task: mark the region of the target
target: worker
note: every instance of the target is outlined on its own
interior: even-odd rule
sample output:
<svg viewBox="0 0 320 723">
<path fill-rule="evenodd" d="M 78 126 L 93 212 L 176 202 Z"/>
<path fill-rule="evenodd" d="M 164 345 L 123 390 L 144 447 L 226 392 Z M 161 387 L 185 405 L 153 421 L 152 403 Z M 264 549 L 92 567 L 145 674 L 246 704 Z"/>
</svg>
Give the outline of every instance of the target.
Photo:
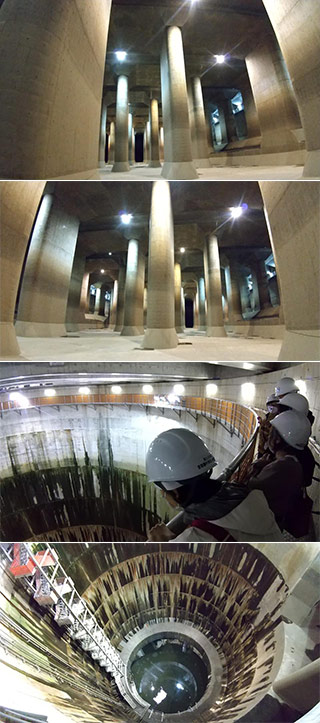
<svg viewBox="0 0 320 723">
<path fill-rule="evenodd" d="M 280 402 L 275 393 L 269 395 L 266 401 L 267 412 L 265 418 L 258 417 L 259 425 L 258 454 L 258 458 L 263 456 L 267 450 L 267 443 L 268 439 L 271 429 L 270 422 L 279 412 L 279 406 Z"/>
<path fill-rule="evenodd" d="M 263 493 L 258 490 L 250 491 L 241 485 L 211 479 L 212 470 L 217 464 L 212 454 L 199 436 L 184 428 L 174 428 L 166 431 L 157 436 L 150 445 L 147 453 L 146 468 L 148 479 L 161 489 L 163 496 L 171 507 L 184 510 L 176 523 L 170 522 L 170 528 L 160 523 L 150 530 L 148 540 L 153 541 L 204 541 L 208 540 L 243 541 L 261 540 L 266 541 L 280 541 L 282 536 Z"/>
<path fill-rule="evenodd" d="M 306 447 L 310 434 L 310 424 L 305 414 L 300 413 L 292 409 L 280 413 L 270 422 L 272 429 L 268 442 L 269 449 L 274 456 L 273 461 L 266 465 L 249 478 L 247 485 L 248 489 L 263 491 L 280 529 L 285 529 L 285 520 L 291 508 L 300 497 L 304 483 L 304 476 L 302 466 L 298 458 L 298 453 Z"/>
<path fill-rule="evenodd" d="M 293 378 L 289 377 L 284 377 L 275 385 L 275 394 L 282 403 L 283 397 L 289 394 L 295 394 L 299 393 L 299 389 Z M 315 418 L 311 410 L 308 408 L 307 416 L 311 426 L 313 425 Z"/>
</svg>

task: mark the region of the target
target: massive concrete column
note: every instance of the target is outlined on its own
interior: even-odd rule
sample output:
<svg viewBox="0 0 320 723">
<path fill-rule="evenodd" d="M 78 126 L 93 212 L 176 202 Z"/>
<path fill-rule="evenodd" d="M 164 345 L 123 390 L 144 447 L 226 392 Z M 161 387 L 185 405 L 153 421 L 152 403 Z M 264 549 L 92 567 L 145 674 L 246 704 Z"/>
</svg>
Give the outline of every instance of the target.
<svg viewBox="0 0 320 723">
<path fill-rule="evenodd" d="M 164 130 L 162 125 L 160 128 L 159 138 L 160 150 L 160 161 L 163 161 L 164 159 Z"/>
<path fill-rule="evenodd" d="M 128 137 L 129 147 L 128 154 L 130 166 L 134 164 L 133 143 L 133 113 L 129 111 L 128 118 Z"/>
<path fill-rule="evenodd" d="M 299 141 L 295 132 L 301 128 L 301 122 L 297 105 L 292 86 L 280 49 L 275 38 L 268 34 L 261 44 L 246 57 L 246 64 L 257 111 L 262 135 L 261 140 L 261 152 L 268 153 L 274 153 L 285 152 L 299 149 Z"/>
<path fill-rule="evenodd" d="M 100 128 L 99 149 L 99 166 L 104 168 L 105 164 L 106 144 L 106 133 L 107 111 L 107 102 L 105 96 L 102 101 L 101 114 Z"/>
<path fill-rule="evenodd" d="M 200 77 L 193 77 L 190 82 L 189 93 L 189 107 L 191 128 L 192 146 L 194 162 L 197 167 L 212 167 L 209 158 L 209 150 L 207 140 L 207 131 L 205 114 L 201 81 Z"/>
<path fill-rule="evenodd" d="M 111 294 L 110 311 L 109 328 L 114 330 L 115 325 L 116 321 L 117 308 L 118 296 L 118 282 L 119 281 L 115 280 Z"/>
<path fill-rule="evenodd" d="M 99 316 L 100 312 L 101 302 L 100 303 L 102 282 L 98 282 L 94 283 L 96 291 L 95 297 L 94 314 Z"/>
<path fill-rule="evenodd" d="M 217 237 L 213 233 L 205 240 L 204 247 L 204 269 L 207 304 L 207 325 L 206 330 L 207 336 L 221 337 L 226 336 L 223 319 L 220 263 Z"/>
<path fill-rule="evenodd" d="M 164 135 L 164 164 L 162 172 L 162 176 L 169 179 L 193 179 L 198 177 L 192 161 L 192 153 L 186 78 L 183 46 L 181 28 L 174 26 L 166 27 L 161 59 L 161 80 Z"/>
<path fill-rule="evenodd" d="M 311 0 L 282 0 L 278 3 L 273 0 L 263 0 L 267 12 L 275 32 L 290 74 L 305 134 L 307 153 L 307 159 L 304 171 L 306 177 L 319 177 L 320 173 L 320 90 L 319 86 L 320 72 L 320 35 L 319 31 L 320 19 L 320 4 Z"/>
<path fill-rule="evenodd" d="M 143 321 L 143 305 L 144 293 L 145 271 L 145 259 L 139 248 L 139 241 L 135 239 L 130 239 L 128 245 L 126 272 L 125 290 L 124 299 L 124 312 L 123 327 L 120 335 L 132 336 L 143 334 L 144 330 Z"/>
<path fill-rule="evenodd" d="M 206 308 L 205 301 L 206 303 L 205 290 L 205 282 L 203 277 L 200 277 L 198 284 L 198 295 L 199 317 L 199 324 L 198 329 L 204 331 L 206 330 Z"/>
<path fill-rule="evenodd" d="M 319 292 L 320 282 L 319 257 L 319 184 L 315 182 L 263 182 L 259 182 L 264 202 L 266 219 L 275 261 L 286 330 L 279 358 L 283 360 L 297 360 L 301 359 L 318 360 L 320 355 L 320 340 L 319 336 L 320 320 Z"/>
<path fill-rule="evenodd" d="M 230 100 L 226 98 L 222 98 L 218 100 L 219 117 L 222 109 L 224 117 L 226 131 L 227 141 L 229 143 L 238 140 L 236 125 L 232 109 Z"/>
<path fill-rule="evenodd" d="M 229 323 L 235 323 L 243 320 L 242 313 L 242 307 L 239 280 L 239 272 L 237 263 L 232 259 L 229 260 L 229 265 L 226 270 L 226 285 L 228 304 L 228 315 Z"/>
<path fill-rule="evenodd" d="M 270 299 L 268 279 L 264 260 L 256 258 L 250 261 L 250 266 L 253 280 L 254 290 L 258 304 L 262 310 L 270 306 Z"/>
<path fill-rule="evenodd" d="M 113 120 L 110 124 L 110 128 L 108 156 L 108 163 L 109 163 L 113 164 L 115 159 L 115 124 Z"/>
<path fill-rule="evenodd" d="M 17 335 L 48 337 L 64 335 L 66 331 L 65 323 L 71 275 L 79 227 L 79 219 L 66 212 L 53 195 L 48 194 L 44 198 L 33 232 L 24 272 L 19 302 L 16 330 Z"/>
<path fill-rule="evenodd" d="M 255 104 L 253 95 L 250 87 L 242 87 L 240 88 L 243 100 L 245 116 L 247 128 L 247 134 L 248 138 L 256 138 L 260 136 L 261 132 L 257 110 Z"/>
<path fill-rule="evenodd" d="M 1 182 L 0 187 L 1 211 L 0 220 L 1 257 L 0 272 L 0 350 L 1 358 L 14 359 L 20 357 L 20 350 L 17 342 L 14 326 L 14 317 L 16 301 L 21 273 L 31 231 L 45 185 L 44 181 L 15 183 L 9 182 Z M 46 201 L 40 207 L 38 215 L 46 215 L 48 209 Z"/>
<path fill-rule="evenodd" d="M 80 313 L 82 318 L 82 322 L 85 323 L 85 314 L 88 313 L 89 293 L 89 286 L 90 276 L 89 272 L 85 272 L 83 278 L 81 286 L 80 303 Z"/>
<path fill-rule="evenodd" d="M 150 158 L 149 167 L 161 167 L 160 159 L 159 138 L 159 117 L 158 100 L 154 98 L 150 100 L 150 109 L 149 113 L 150 121 Z"/>
<path fill-rule="evenodd" d="M 128 130 L 129 123 L 128 100 L 128 77 L 123 74 L 118 76 L 117 89 L 116 114 L 115 152 L 115 161 L 111 172 L 124 172 L 130 170 L 129 159 Z"/>
<path fill-rule="evenodd" d="M 88 3 L 77 0 L 44 0 L 40 2 L 20 0 L 6 0 L 1 6 L 0 119 L 0 176 L 4 178 L 47 179 L 97 168 L 101 104 L 111 0 L 92 0 Z"/>
<path fill-rule="evenodd" d="M 194 328 L 200 329 L 199 328 L 199 299 L 198 292 L 196 292 L 194 300 Z"/>
<path fill-rule="evenodd" d="M 79 330 L 79 324 L 84 324 L 84 314 L 80 308 L 82 287 L 85 270 L 85 264 L 86 262 L 85 257 L 82 252 L 78 254 L 76 251 L 74 258 L 70 281 L 67 305 L 65 325 L 68 332 L 77 331 Z"/>
<path fill-rule="evenodd" d="M 174 233 L 170 191 L 170 186 L 168 182 L 161 180 L 153 184 L 151 204 L 149 239 L 148 277 L 148 294 L 147 327 L 142 346 L 150 349 L 172 348 L 177 346 L 178 340 L 175 328 L 174 264 Z"/>
<path fill-rule="evenodd" d="M 181 323 L 182 317 L 181 292 L 182 285 L 181 278 L 181 266 L 177 261 L 174 265 L 174 273 L 175 295 L 175 328 L 177 333 L 183 332 L 183 328 Z"/>
<path fill-rule="evenodd" d="M 126 274 L 126 270 L 124 266 L 119 267 L 118 284 L 118 299 L 117 308 L 116 323 L 114 331 L 119 332 L 123 329 L 124 309 L 125 286 Z"/>
</svg>

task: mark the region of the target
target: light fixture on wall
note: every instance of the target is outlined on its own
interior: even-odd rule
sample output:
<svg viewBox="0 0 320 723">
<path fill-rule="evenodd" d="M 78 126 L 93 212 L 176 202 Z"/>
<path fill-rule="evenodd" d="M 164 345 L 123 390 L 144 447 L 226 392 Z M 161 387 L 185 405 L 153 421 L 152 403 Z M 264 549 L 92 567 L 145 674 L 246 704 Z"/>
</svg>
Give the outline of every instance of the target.
<svg viewBox="0 0 320 723">
<path fill-rule="evenodd" d="M 45 389 L 44 393 L 46 397 L 52 397 L 56 396 L 56 390 L 53 388 L 49 388 Z"/>
<path fill-rule="evenodd" d="M 129 225 L 132 219 L 132 214 L 121 213 L 120 216 L 122 223 L 126 225 Z"/>
<path fill-rule="evenodd" d="M 111 388 L 111 393 L 117 395 L 121 394 L 122 392 L 122 387 L 118 385 L 113 385 Z"/>
<path fill-rule="evenodd" d="M 213 383 L 210 383 L 206 385 L 206 395 L 209 396 L 214 396 L 217 392 L 218 391 L 218 387 L 217 385 Z"/>
<path fill-rule="evenodd" d="M 105 270 L 103 269 L 101 269 L 101 274 L 104 274 L 105 272 Z"/>
<path fill-rule="evenodd" d="M 116 51 L 115 53 L 116 57 L 119 62 L 124 62 L 127 56 L 127 52 L 125 51 Z"/>
<path fill-rule="evenodd" d="M 108 252 L 108 255 L 111 256 L 112 256 L 112 252 Z"/>
<path fill-rule="evenodd" d="M 181 247 L 180 250 L 181 253 L 185 253 L 185 247 Z"/>
<path fill-rule="evenodd" d="M 184 394 L 185 390 L 185 389 L 184 385 L 180 384 L 175 384 L 173 387 L 173 391 L 176 395 L 180 395 Z"/>
<path fill-rule="evenodd" d="M 152 385 L 146 384 L 144 386 L 143 384 L 142 390 L 144 394 L 151 394 L 153 393 L 153 389 Z"/>
<path fill-rule="evenodd" d="M 83 386 L 79 387 L 78 393 L 81 395 L 89 395 L 90 393 L 90 388 L 86 386 Z"/>
<path fill-rule="evenodd" d="M 231 218 L 236 219 L 242 216 L 243 212 L 247 210 L 248 209 L 248 205 L 245 203 L 235 207 L 230 207 L 231 214 Z"/>
<path fill-rule="evenodd" d="M 246 382 L 248 383 L 243 383 L 241 386 L 241 395 L 244 401 L 248 402 L 248 403 L 252 402 L 255 396 L 255 386 L 256 385 L 251 382 Z"/>
<path fill-rule="evenodd" d="M 30 403 L 28 398 L 22 394 L 18 392 L 12 392 L 9 397 L 10 401 L 14 401 L 20 408 L 26 408 L 30 406 Z"/>
</svg>

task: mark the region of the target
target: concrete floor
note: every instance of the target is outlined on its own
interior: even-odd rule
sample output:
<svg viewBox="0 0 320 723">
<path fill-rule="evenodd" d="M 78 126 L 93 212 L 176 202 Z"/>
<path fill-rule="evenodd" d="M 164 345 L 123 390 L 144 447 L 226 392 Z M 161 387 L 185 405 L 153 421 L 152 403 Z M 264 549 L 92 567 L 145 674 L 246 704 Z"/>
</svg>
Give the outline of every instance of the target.
<svg viewBox="0 0 320 723">
<path fill-rule="evenodd" d="M 242 166 L 233 167 L 222 167 L 214 166 L 211 168 L 206 168 L 198 169 L 199 180 L 231 181 L 238 180 L 244 181 L 251 180 L 301 180 L 303 172 L 303 166 Z M 112 173 L 112 165 L 106 165 L 105 168 L 93 169 L 91 171 L 59 177 L 59 180 L 70 180 L 74 179 L 91 180 L 138 180 L 142 181 L 149 180 L 155 180 L 161 177 L 161 168 L 156 169 L 149 168 L 147 164 L 139 163 L 132 167 L 130 172 L 118 173 Z"/>
<path fill-rule="evenodd" d="M 179 344 L 176 348 L 160 350 L 145 350 L 141 348 L 143 336 L 123 337 L 118 333 L 107 330 L 97 330 L 93 329 L 64 337 L 51 338 L 18 337 L 18 343 L 20 347 L 22 356 L 27 360 L 36 361 L 66 361 L 70 360 L 79 361 L 179 361 L 277 361 L 281 346 L 281 340 L 273 339 L 233 337 L 219 338 L 207 338 L 204 333 L 194 332 L 179 334 Z"/>
</svg>

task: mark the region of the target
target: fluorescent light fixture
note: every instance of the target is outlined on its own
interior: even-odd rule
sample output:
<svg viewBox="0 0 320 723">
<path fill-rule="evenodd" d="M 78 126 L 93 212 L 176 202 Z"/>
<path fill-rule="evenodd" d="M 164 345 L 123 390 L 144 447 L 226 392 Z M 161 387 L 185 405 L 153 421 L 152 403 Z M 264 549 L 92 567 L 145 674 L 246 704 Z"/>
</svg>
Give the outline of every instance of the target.
<svg viewBox="0 0 320 723">
<path fill-rule="evenodd" d="M 295 383 L 298 388 L 300 393 L 305 396 L 307 395 L 307 386 L 305 381 L 301 379 L 299 380 L 295 380 Z"/>
<path fill-rule="evenodd" d="M 181 253 L 185 253 L 185 247 L 181 247 L 180 250 Z"/>
<path fill-rule="evenodd" d="M 153 389 L 152 385 L 146 384 L 147 385 L 143 385 L 142 390 L 144 394 L 151 394 L 153 393 Z"/>
<path fill-rule="evenodd" d="M 213 383 L 210 383 L 206 385 L 206 394 L 209 396 L 213 396 L 217 393 L 218 389 L 218 387 L 217 385 Z"/>
<path fill-rule="evenodd" d="M 30 406 L 30 403 L 28 398 L 22 394 L 18 392 L 12 392 L 9 397 L 10 401 L 14 401 L 18 406 L 22 408 L 26 408 Z"/>
<path fill-rule="evenodd" d="M 175 384 L 173 388 L 173 392 L 177 395 L 181 395 L 184 394 L 185 390 L 185 389 L 184 385 L 180 384 Z"/>
<path fill-rule="evenodd" d="M 118 385 L 113 385 L 111 388 L 111 393 L 117 395 L 122 393 L 122 387 Z"/>
<path fill-rule="evenodd" d="M 241 386 L 241 391 L 242 397 L 245 401 L 249 402 L 253 401 L 253 400 L 255 396 L 255 384 L 249 382 L 247 383 L 243 383 Z"/>
<path fill-rule="evenodd" d="M 78 393 L 82 395 L 89 395 L 90 393 L 90 388 L 86 386 L 83 386 L 79 387 Z"/>
<path fill-rule="evenodd" d="M 252 363 L 247 362 L 243 363 L 243 368 L 246 370 L 250 370 L 254 369 L 254 364 Z"/>
<path fill-rule="evenodd" d="M 129 225 L 132 219 L 132 214 L 127 214 L 123 213 L 120 215 L 122 223 Z"/>
<path fill-rule="evenodd" d="M 44 393 L 46 397 L 52 397 L 56 396 L 56 390 L 53 388 L 47 388 Z"/>
<path fill-rule="evenodd" d="M 115 53 L 116 57 L 119 62 L 123 62 L 125 60 L 127 56 L 127 52 L 125 51 L 116 51 Z"/>
<path fill-rule="evenodd" d="M 217 54 L 213 57 L 215 57 L 217 64 L 223 64 L 225 61 L 225 55 L 219 54 Z"/>
</svg>

